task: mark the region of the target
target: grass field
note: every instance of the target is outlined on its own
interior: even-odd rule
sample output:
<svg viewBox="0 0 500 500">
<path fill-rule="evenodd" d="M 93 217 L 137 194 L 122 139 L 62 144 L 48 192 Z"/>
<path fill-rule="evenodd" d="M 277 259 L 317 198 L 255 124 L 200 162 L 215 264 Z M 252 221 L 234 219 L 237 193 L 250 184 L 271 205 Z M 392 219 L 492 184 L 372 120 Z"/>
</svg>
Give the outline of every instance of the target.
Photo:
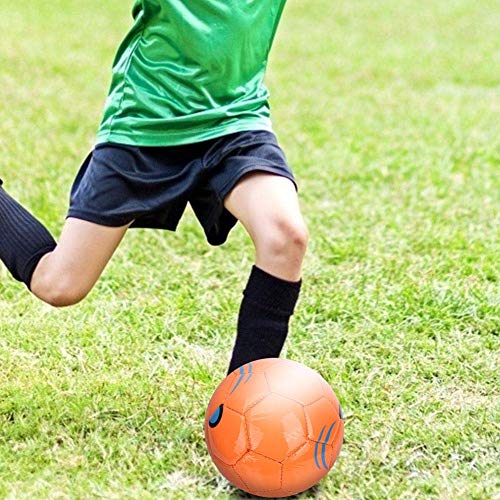
<svg viewBox="0 0 500 500">
<path fill-rule="evenodd" d="M 317 369 L 333 385 L 346 411 L 346 439 L 339 461 L 326 481 L 300 498 L 437 498 L 500 499 L 499 383 L 500 125 L 500 53 L 498 48 L 499 0 L 377 0 L 291 0 L 276 42 L 269 73 L 275 127 L 299 181 L 302 204 L 312 237 L 304 271 L 304 287 L 285 355 Z M 237 498 L 240 494 L 219 476 L 210 462 L 203 440 L 203 412 L 213 390 L 224 376 L 235 332 L 237 310 L 253 257 L 253 247 L 240 226 L 222 248 L 209 248 L 193 215 L 187 212 L 177 233 L 131 230 L 96 289 L 82 305 L 58 311 L 36 301 L 0 268 L 0 498 Z M 0 0 L 0 174 L 9 189 L 58 235 L 66 212 L 69 188 L 78 167 L 92 145 L 109 83 L 110 65 L 117 45 L 130 23 L 129 1 Z"/>
</svg>

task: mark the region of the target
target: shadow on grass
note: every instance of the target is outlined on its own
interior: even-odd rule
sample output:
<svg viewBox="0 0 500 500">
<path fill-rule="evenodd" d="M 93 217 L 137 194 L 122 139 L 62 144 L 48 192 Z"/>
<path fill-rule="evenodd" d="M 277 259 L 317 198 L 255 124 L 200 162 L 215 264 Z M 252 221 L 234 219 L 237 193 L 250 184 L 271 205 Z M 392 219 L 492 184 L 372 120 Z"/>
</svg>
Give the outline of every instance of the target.
<svg viewBox="0 0 500 500">
<path fill-rule="evenodd" d="M 319 485 L 316 485 L 311 488 L 299 494 L 288 497 L 286 497 L 287 499 L 298 500 L 303 500 L 311 498 L 320 498 L 321 488 Z M 264 497 L 255 496 L 235 488 L 231 491 L 230 498 L 235 499 L 260 499 Z M 284 498 L 282 497 L 275 497 L 278 498 Z"/>
</svg>

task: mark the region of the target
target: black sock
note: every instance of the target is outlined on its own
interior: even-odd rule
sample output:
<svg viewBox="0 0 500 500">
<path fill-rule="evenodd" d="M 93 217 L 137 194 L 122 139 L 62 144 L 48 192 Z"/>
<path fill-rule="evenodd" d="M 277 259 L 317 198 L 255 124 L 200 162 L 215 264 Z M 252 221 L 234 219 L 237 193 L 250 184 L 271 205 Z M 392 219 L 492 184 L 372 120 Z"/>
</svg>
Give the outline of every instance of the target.
<svg viewBox="0 0 500 500">
<path fill-rule="evenodd" d="M 287 336 L 290 317 L 293 313 L 299 294 L 301 286 L 301 280 L 297 282 L 290 282 L 273 276 L 253 265 L 252 271 L 244 295 L 239 314 L 237 337 L 230 364 L 228 374 L 246 363 L 259 359 L 274 357 L 279 357 Z"/>
<path fill-rule="evenodd" d="M 2 182 L 0 178 L 0 259 L 6 266 L 14 278 L 26 284 L 29 288 L 32 275 L 42 256 L 56 248 L 56 243 L 46 228 L 16 201 L 6 193 L 2 186 Z"/>
</svg>

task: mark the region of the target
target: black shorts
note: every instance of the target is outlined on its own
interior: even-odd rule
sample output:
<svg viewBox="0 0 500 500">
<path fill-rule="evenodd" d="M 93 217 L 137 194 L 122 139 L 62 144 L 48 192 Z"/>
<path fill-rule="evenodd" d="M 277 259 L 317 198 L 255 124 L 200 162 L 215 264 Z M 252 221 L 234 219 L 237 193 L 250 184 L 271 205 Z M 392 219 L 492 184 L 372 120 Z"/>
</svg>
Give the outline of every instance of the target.
<svg viewBox="0 0 500 500">
<path fill-rule="evenodd" d="M 205 232 L 208 242 L 213 245 L 219 245 L 225 242 L 230 231 L 237 221 L 224 207 L 223 200 L 242 176 L 253 171 L 263 171 L 287 177 L 297 186 L 292 172 L 274 134 L 264 130 L 240 132 L 193 144 L 167 147 L 143 147 L 109 143 L 98 144 L 83 163 L 72 186 L 68 216 L 107 226 L 124 226 L 133 221 L 131 227 L 156 228 L 174 231 L 189 201 Z"/>
</svg>

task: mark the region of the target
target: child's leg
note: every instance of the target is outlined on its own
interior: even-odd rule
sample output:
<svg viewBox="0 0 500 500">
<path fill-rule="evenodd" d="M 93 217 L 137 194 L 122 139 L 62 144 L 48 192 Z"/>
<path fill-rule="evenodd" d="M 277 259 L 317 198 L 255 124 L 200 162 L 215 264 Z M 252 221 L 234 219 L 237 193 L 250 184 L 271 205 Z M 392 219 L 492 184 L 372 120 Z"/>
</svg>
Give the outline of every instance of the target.
<svg viewBox="0 0 500 500">
<path fill-rule="evenodd" d="M 79 301 L 89 292 L 122 238 L 128 226 L 117 228 L 106 227 L 77 219 L 67 218 L 59 246 L 44 226 L 15 200 L 2 189 L 0 180 L 0 260 L 4 262 L 11 273 L 16 279 L 25 283 L 35 295 L 46 302 L 55 306 L 71 305 Z"/>
<path fill-rule="evenodd" d="M 31 291 L 40 299 L 56 307 L 62 307 L 76 304 L 86 297 L 95 284 L 123 237 L 129 226 L 109 227 L 74 218 L 67 218 L 59 242 L 55 250 L 44 255 L 33 272 L 30 287 Z"/>
<path fill-rule="evenodd" d="M 293 183 L 285 177 L 261 172 L 254 172 L 244 177 L 225 199 L 225 206 L 244 226 L 253 240 L 256 251 L 256 264 L 252 270 L 244 295 L 239 314 L 237 338 L 228 373 L 248 362 L 267 357 L 278 357 L 288 334 L 288 324 L 296 303 L 300 291 L 302 262 L 307 248 L 308 234 L 306 226 L 300 211 L 297 194 Z"/>
</svg>

